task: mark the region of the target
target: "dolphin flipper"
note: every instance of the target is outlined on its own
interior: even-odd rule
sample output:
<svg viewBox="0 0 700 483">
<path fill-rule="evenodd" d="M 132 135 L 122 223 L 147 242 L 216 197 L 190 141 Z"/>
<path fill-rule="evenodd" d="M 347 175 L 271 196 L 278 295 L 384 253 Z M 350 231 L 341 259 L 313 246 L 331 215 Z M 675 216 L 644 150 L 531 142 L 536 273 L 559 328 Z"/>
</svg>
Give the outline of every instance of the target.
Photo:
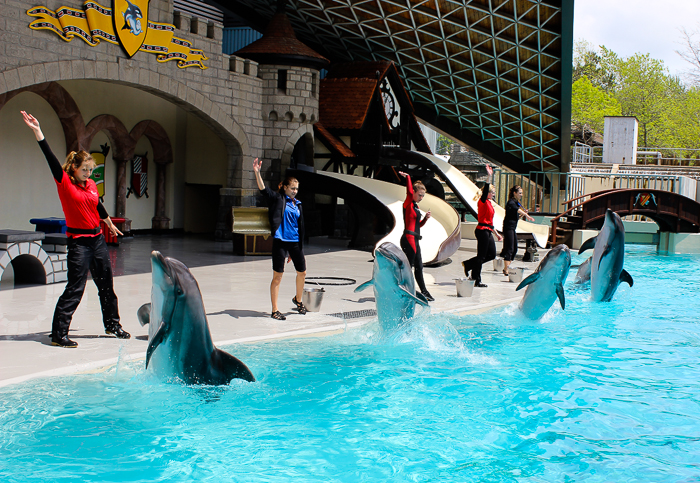
<svg viewBox="0 0 700 483">
<path fill-rule="evenodd" d="M 589 239 L 582 244 L 580 248 L 578 253 L 580 254 L 584 251 L 589 249 L 593 249 L 595 247 L 595 243 L 597 239 L 597 236 Z"/>
<path fill-rule="evenodd" d="M 633 285 L 633 280 L 631 276 L 627 271 L 623 269 L 621 273 L 619 278 L 620 282 L 624 282 L 628 283 L 631 288 Z"/>
<path fill-rule="evenodd" d="M 523 280 L 522 280 L 518 286 L 517 285 L 516 291 L 518 291 L 528 285 L 538 280 L 541 276 L 539 272 L 535 272 L 527 277 Z"/>
<path fill-rule="evenodd" d="M 247 366 L 240 360 L 228 353 L 219 349 L 215 349 L 212 353 L 212 364 L 220 369 L 228 378 L 228 383 L 232 379 L 236 378 L 243 379 L 249 382 L 254 382 L 256 381 L 254 376 Z"/>
<path fill-rule="evenodd" d="M 560 283 L 554 288 L 556 289 L 556 293 L 560 302 L 562 309 L 565 309 L 565 300 L 564 289 L 561 283 Z"/>
<path fill-rule="evenodd" d="M 401 295 L 405 297 L 413 300 L 418 304 L 424 306 L 429 306 L 429 305 L 427 301 L 422 295 L 423 294 L 413 294 L 403 287 L 398 288 L 402 291 Z M 421 298 L 420 298 L 416 295 L 420 295 Z"/>
<path fill-rule="evenodd" d="M 164 339 L 166 331 L 165 325 L 162 321 L 161 324 L 151 340 L 147 349 L 146 360 L 146 369 L 147 369 L 151 357 L 156 348 L 160 345 Z"/>
<path fill-rule="evenodd" d="M 150 322 L 150 318 L 151 304 L 147 303 L 142 305 L 137 312 L 137 317 L 141 325 L 144 326 Z"/>
<path fill-rule="evenodd" d="M 356 293 L 362 291 L 366 289 L 370 286 L 374 285 L 374 281 L 372 280 L 370 280 L 366 282 L 357 287 L 354 291 Z"/>
</svg>

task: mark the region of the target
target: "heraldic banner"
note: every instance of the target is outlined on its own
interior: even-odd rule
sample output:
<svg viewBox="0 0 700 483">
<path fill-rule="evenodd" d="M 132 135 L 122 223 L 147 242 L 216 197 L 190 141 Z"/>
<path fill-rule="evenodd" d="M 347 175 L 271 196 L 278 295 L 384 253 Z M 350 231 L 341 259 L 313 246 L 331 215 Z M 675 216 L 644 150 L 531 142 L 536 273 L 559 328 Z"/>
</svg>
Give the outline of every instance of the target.
<svg viewBox="0 0 700 483">
<path fill-rule="evenodd" d="M 107 8 L 88 0 L 83 5 L 83 10 L 62 6 L 55 12 L 43 6 L 38 6 L 28 10 L 27 15 L 39 18 L 30 23 L 29 27 L 36 30 L 45 29 L 52 30 L 64 40 L 69 42 L 74 37 L 79 37 L 91 46 L 97 45 L 102 40 L 122 46 L 130 57 L 140 50 L 157 54 L 157 62 L 167 62 L 175 59 L 180 68 L 195 66 L 204 69 L 208 68 L 201 62 L 208 59 L 201 49 L 194 49 L 189 41 L 174 36 L 175 27 L 171 24 L 147 21 L 147 29 L 142 30 L 140 20 L 143 16 L 142 10 L 130 2 L 123 0 L 125 8 L 118 4 L 115 9 Z M 133 39 L 128 40 L 122 30 L 133 33 Z M 142 9 L 147 13 L 147 1 Z M 120 18 L 113 18 L 115 11 Z"/>
</svg>

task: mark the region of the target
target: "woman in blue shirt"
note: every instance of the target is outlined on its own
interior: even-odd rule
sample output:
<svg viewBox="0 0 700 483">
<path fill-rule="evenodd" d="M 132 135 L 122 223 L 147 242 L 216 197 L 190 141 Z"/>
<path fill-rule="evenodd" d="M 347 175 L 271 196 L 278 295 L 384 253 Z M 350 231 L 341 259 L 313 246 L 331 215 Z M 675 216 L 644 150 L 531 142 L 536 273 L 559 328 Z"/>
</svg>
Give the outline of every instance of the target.
<svg viewBox="0 0 700 483">
<path fill-rule="evenodd" d="M 297 178 L 287 177 L 278 187 L 280 191 L 276 192 L 265 186 L 260 173 L 262 162 L 257 157 L 253 163 L 253 170 L 255 174 L 257 185 L 267 202 L 269 210 L 268 214 L 273 238 L 272 258 L 273 266 L 273 276 L 270 288 L 272 311 L 271 318 L 278 320 L 287 319 L 278 309 L 277 301 L 284 268 L 285 260 L 292 261 L 297 272 L 296 283 L 296 293 L 292 300 L 299 314 L 305 315 L 307 310 L 301 301 L 306 275 L 306 265 L 303 250 L 304 228 L 304 221 L 301 202 L 296 199 L 299 184 Z"/>
</svg>

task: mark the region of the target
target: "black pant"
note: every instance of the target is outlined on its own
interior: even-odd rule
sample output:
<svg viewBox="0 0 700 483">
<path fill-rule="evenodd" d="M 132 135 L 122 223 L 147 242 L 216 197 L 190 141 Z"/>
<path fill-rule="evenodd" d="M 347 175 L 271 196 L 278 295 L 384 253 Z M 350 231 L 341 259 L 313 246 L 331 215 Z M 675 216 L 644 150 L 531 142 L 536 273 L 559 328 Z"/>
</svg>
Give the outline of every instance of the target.
<svg viewBox="0 0 700 483">
<path fill-rule="evenodd" d="M 516 229 L 508 229 L 503 231 L 503 247 L 501 252 L 501 256 L 504 260 L 509 261 L 513 261 L 517 252 L 517 244 Z"/>
<path fill-rule="evenodd" d="M 407 258 L 410 264 L 414 269 L 415 277 L 418 285 L 421 292 L 427 292 L 423 276 L 423 270 L 422 257 L 420 247 L 418 240 L 415 240 L 416 249 L 414 252 L 413 248 L 408 241 L 405 234 L 401 238 L 400 243 L 401 247 Z"/>
<path fill-rule="evenodd" d="M 475 234 L 477 241 L 477 255 L 474 257 L 464 262 L 465 275 L 469 276 L 469 271 L 471 271 L 471 277 L 477 283 L 481 283 L 481 270 L 483 264 L 494 259 L 496 254 L 496 248 L 494 239 L 490 230 L 476 229 Z"/>
<path fill-rule="evenodd" d="M 67 266 L 68 264 L 67 284 L 56 305 L 52 327 L 52 338 L 59 338 L 67 336 L 73 315 L 78 306 L 83 294 L 88 276 L 88 269 L 98 288 L 104 327 L 111 330 L 121 327 L 118 309 L 118 300 L 114 292 L 112 270 L 107 246 L 103 234 L 95 237 L 68 238 L 68 245 Z"/>
</svg>

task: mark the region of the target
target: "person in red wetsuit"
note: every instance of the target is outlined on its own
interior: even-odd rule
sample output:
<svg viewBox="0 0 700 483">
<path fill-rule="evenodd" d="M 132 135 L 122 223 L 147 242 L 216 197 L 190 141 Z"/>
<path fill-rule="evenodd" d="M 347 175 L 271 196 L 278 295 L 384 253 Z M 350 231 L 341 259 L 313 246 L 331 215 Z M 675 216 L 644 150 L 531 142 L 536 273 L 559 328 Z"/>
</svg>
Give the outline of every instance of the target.
<svg viewBox="0 0 700 483">
<path fill-rule="evenodd" d="M 481 195 L 477 204 L 478 208 L 478 223 L 475 230 L 475 234 L 477 241 L 477 255 L 470 259 L 462 262 L 464 269 L 465 275 L 475 281 L 475 287 L 487 287 L 481 280 L 481 272 L 482 264 L 494 259 L 496 255 L 496 249 L 494 240 L 492 234 L 496 235 L 498 241 L 503 240 L 501 236 L 495 229 L 493 225 L 494 209 L 492 200 L 494 193 L 492 186 L 487 182 L 482 189 Z M 486 169 L 490 179 L 493 169 L 487 165 Z"/>
<path fill-rule="evenodd" d="M 106 243 L 99 224 L 101 218 L 115 236 L 123 234 L 113 224 L 99 198 L 95 183 L 90 177 L 94 168 L 94 161 L 86 151 L 71 152 L 62 167 L 51 150 L 41 130 L 38 120 L 28 113 L 21 111 L 24 121 L 33 132 L 45 156 L 55 180 L 60 201 L 66 219 L 68 242 L 67 263 L 68 267 L 67 284 L 57 303 L 53 318 L 51 338 L 52 345 L 71 348 L 77 347 L 77 343 L 68 338 L 68 334 L 73 315 L 83 295 L 89 270 L 98 289 L 106 335 L 113 335 L 121 339 L 129 339 L 131 335 L 122 328 L 118 311 L 118 300 L 114 292 L 112 270 Z"/>
<path fill-rule="evenodd" d="M 418 181 L 412 184 L 410 176 L 404 172 L 397 173 L 406 179 L 406 197 L 403 205 L 404 231 L 400 241 L 401 247 L 407 257 L 409 262 L 414 269 L 415 277 L 421 293 L 428 301 L 434 301 L 434 299 L 428 291 L 424 283 L 422 258 L 419 241 L 421 238 L 420 233 L 420 229 L 427 221 L 431 215 L 430 211 L 426 212 L 425 218 L 421 218 L 421 213 L 417 204 L 425 197 L 426 189 L 422 182 Z"/>
</svg>

